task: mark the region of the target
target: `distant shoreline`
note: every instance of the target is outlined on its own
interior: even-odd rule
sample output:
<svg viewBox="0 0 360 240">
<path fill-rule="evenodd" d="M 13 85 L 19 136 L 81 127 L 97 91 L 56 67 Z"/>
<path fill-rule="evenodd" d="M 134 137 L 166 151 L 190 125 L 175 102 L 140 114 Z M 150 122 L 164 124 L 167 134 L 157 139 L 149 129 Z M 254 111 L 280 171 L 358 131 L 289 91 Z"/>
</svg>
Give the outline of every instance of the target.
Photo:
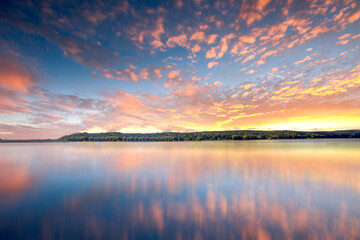
<svg viewBox="0 0 360 240">
<path fill-rule="evenodd" d="M 252 130 L 236 130 L 232 131 L 215 131 L 193 132 L 181 133 L 173 132 L 151 133 L 121 133 L 117 132 L 97 133 L 77 133 L 64 136 L 58 139 L 41 139 L 19 140 L 0 140 L 0 143 L 35 143 L 58 142 L 162 142 L 185 141 L 208 141 L 231 140 L 261 140 L 284 139 L 321 139 L 352 138 L 360 138 L 360 130 L 348 130 L 326 131 L 301 131 L 279 130 L 274 131 Z"/>
</svg>

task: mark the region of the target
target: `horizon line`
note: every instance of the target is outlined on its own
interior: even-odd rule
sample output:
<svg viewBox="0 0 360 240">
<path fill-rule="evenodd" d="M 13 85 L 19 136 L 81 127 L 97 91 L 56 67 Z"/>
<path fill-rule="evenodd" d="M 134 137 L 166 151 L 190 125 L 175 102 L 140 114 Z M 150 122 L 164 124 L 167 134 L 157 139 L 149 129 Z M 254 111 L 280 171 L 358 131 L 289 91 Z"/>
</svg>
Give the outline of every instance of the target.
<svg viewBox="0 0 360 240">
<path fill-rule="evenodd" d="M 61 137 L 57 138 L 41 138 L 35 139 L 37 138 L 21 139 L 6 139 L 0 138 L 0 142 L 5 141 L 56 141 L 63 137 L 78 134 L 105 134 L 110 133 L 131 134 L 152 134 L 173 133 L 182 133 L 180 134 L 193 133 L 214 132 L 221 132 L 242 131 L 261 131 L 265 132 L 280 131 L 305 132 L 327 132 L 348 131 L 360 131 L 360 127 L 356 129 L 349 129 L 327 130 L 300 130 L 278 129 L 271 130 L 255 129 L 244 129 L 224 130 L 220 130 L 200 131 L 178 132 L 173 131 L 153 132 L 119 132 L 115 131 L 101 132 L 94 132 L 94 133 L 83 131 L 85 132 L 78 132 L 62 135 Z"/>
</svg>

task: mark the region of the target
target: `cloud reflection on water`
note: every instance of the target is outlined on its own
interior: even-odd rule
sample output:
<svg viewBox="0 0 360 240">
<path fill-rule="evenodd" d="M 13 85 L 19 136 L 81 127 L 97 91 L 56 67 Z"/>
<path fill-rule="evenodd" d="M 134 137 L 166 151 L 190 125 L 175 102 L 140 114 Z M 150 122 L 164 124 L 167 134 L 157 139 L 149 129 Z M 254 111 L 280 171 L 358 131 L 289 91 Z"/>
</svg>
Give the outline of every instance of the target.
<svg viewBox="0 0 360 240">
<path fill-rule="evenodd" d="M 77 143 L 34 145 L 30 148 L 22 145 L 0 146 L 0 152 L 6 153 L 9 158 L 1 158 L 0 184 L 1 200 L 14 195 L 17 201 L 1 201 L 0 222 L 0 235 L 15 238 L 33 237 L 47 239 L 59 236 L 66 238 L 116 239 L 151 238 L 192 239 L 256 239 L 355 239 L 360 237 L 360 211 L 358 204 L 360 197 L 360 152 L 360 141 L 334 140 L 304 141 L 274 141 L 175 143 Z M 19 154 L 18 148 L 24 150 Z"/>
</svg>

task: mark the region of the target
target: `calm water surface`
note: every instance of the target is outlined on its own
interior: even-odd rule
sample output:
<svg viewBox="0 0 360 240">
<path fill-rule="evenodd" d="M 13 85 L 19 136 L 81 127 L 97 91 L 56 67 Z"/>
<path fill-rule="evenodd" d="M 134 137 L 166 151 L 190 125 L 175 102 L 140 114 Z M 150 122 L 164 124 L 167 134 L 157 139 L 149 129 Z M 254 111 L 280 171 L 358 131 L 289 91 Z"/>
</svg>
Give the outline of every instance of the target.
<svg viewBox="0 0 360 240">
<path fill-rule="evenodd" d="M 360 140 L 303 140 L 283 141 L 236 141 L 214 142 L 147 143 L 72 143 L 0 144 L 0 239 L 188 239 L 360 239 Z"/>
</svg>

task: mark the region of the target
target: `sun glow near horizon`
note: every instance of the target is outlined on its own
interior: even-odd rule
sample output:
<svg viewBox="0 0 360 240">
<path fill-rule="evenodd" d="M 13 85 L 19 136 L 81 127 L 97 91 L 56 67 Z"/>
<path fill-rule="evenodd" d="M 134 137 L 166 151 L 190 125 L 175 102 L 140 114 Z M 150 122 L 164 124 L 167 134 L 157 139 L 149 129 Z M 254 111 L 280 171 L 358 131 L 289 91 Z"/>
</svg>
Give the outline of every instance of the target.
<svg viewBox="0 0 360 240">
<path fill-rule="evenodd" d="M 347 130 L 355 130 L 359 129 L 358 124 L 360 121 L 360 116 L 353 118 L 348 118 L 341 116 L 335 116 L 315 119 L 310 116 L 308 117 L 297 117 L 297 119 L 293 119 L 271 123 L 266 124 L 262 125 L 248 125 L 235 127 L 221 128 L 214 128 L 210 126 L 206 127 L 198 127 L 190 130 L 166 130 L 158 129 L 153 127 L 149 127 L 145 128 L 139 127 L 124 128 L 116 130 L 97 127 L 83 131 L 83 132 L 92 133 L 118 132 L 127 133 L 147 133 L 174 132 L 181 132 L 204 131 L 218 131 L 241 130 L 274 130 L 311 131 L 324 131 Z"/>
</svg>

